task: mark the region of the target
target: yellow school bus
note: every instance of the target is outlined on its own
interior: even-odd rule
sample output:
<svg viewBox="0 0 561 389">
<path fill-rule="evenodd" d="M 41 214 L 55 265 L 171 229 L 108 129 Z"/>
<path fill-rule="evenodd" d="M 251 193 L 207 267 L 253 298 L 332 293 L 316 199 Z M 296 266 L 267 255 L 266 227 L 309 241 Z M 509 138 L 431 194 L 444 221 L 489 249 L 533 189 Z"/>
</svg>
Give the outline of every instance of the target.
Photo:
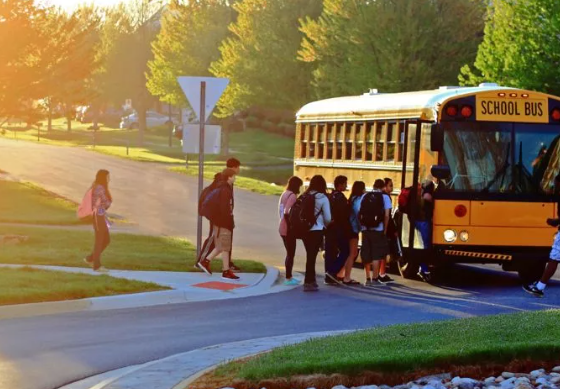
<svg viewBox="0 0 561 389">
<path fill-rule="evenodd" d="M 559 97 L 536 92 L 499 86 L 495 84 L 482 84 L 477 87 L 441 87 L 435 90 L 385 94 L 372 90 L 359 96 L 333 98 L 310 103 L 298 110 L 294 163 L 294 173 L 305 180 L 321 173 L 329 183 L 338 175 L 347 175 L 350 184 L 357 180 L 364 181 L 370 188 L 376 178 L 392 178 L 396 188 L 416 187 L 427 179 L 436 183 L 430 245 L 425 247 L 419 233 L 415 228 L 415 213 L 399 219 L 400 233 L 404 256 L 398 259 L 399 269 L 404 276 L 415 275 L 420 261 L 434 266 L 444 263 L 500 263 L 505 270 L 516 270 L 526 281 L 539 277 L 547 260 L 555 230 L 546 224 L 546 219 L 555 217 L 554 179 L 559 173 Z M 418 203 L 419 192 L 412 191 L 414 204 Z"/>
</svg>

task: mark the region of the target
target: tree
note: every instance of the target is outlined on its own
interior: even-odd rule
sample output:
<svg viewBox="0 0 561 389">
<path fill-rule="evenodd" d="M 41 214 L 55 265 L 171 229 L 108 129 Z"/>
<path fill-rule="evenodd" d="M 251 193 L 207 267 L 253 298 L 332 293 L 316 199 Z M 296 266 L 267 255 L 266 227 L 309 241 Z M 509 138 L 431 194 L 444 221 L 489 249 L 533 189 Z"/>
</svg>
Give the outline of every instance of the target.
<svg viewBox="0 0 561 389">
<path fill-rule="evenodd" d="M 128 6 L 121 5 L 107 11 L 107 18 L 102 28 L 101 39 L 100 57 L 102 57 L 102 66 L 97 75 L 104 100 L 121 106 L 126 99 L 132 99 L 133 108 L 137 111 L 139 122 L 138 144 L 142 146 L 146 125 L 146 112 L 152 100 L 146 86 L 147 82 L 148 61 L 152 59 L 151 44 L 155 38 L 160 26 L 159 20 L 162 12 L 160 1 L 146 0 L 136 0 Z"/>
<path fill-rule="evenodd" d="M 53 107 L 64 105 L 69 131 L 71 127 L 70 113 L 74 104 L 83 103 L 92 97 L 87 87 L 87 83 L 96 67 L 95 60 L 95 49 L 98 39 L 98 28 L 100 21 L 99 15 L 93 7 L 82 7 L 70 15 L 60 10 L 50 9 L 42 30 L 51 37 L 46 44 L 39 49 L 40 65 L 42 74 L 38 87 L 42 92 L 43 101 L 48 113 L 48 130 L 51 130 Z"/>
<path fill-rule="evenodd" d="M 35 6 L 33 0 L 1 0 L 0 6 L 0 124 L 11 117 L 24 117 L 29 113 L 27 108 L 29 101 L 40 97 L 40 93 L 36 86 L 41 74 L 38 51 L 47 41 L 47 37 L 42 31 L 41 26 L 45 21 L 45 11 Z"/>
<path fill-rule="evenodd" d="M 237 20 L 229 28 L 231 34 L 220 46 L 221 58 L 211 64 L 210 72 L 218 77 L 226 77 L 230 79 L 230 83 L 218 105 L 218 116 L 225 117 L 252 106 L 258 105 L 267 107 L 294 110 L 310 99 L 311 93 L 311 65 L 297 60 L 297 54 L 303 35 L 298 28 L 299 19 L 306 17 L 318 17 L 322 6 L 321 0 L 244 0 L 233 5 L 238 14 Z"/>
<path fill-rule="evenodd" d="M 475 85 L 481 82 L 495 82 L 502 85 L 544 92 L 559 95 L 560 37 L 560 15 L 559 0 L 497 0 L 490 3 L 488 9 L 484 40 L 479 47 L 478 53 L 472 68 L 468 65 L 463 66 L 459 78 L 461 85 Z"/>
<path fill-rule="evenodd" d="M 484 21 L 484 0 L 423 0 L 413 1 L 405 0 L 381 1 L 359 0 L 324 0 L 323 12 L 317 20 L 308 18 L 302 24 L 301 29 L 305 35 L 299 55 L 300 60 L 314 64 L 313 83 L 317 97 L 322 98 L 334 96 L 361 93 L 372 87 L 384 92 L 428 89 L 455 83 L 457 73 L 461 65 L 475 57 L 477 47 L 481 40 Z"/>
<path fill-rule="evenodd" d="M 183 3 L 172 1 L 164 13 L 162 21 L 162 28 L 152 46 L 154 59 L 149 62 L 148 90 L 164 102 L 178 106 L 188 106 L 186 99 L 177 82 L 177 76 L 211 76 L 208 69 L 211 63 L 219 58 L 220 54 L 218 47 L 227 34 L 227 27 L 234 19 L 235 13 L 227 0 L 202 0 Z"/>
</svg>

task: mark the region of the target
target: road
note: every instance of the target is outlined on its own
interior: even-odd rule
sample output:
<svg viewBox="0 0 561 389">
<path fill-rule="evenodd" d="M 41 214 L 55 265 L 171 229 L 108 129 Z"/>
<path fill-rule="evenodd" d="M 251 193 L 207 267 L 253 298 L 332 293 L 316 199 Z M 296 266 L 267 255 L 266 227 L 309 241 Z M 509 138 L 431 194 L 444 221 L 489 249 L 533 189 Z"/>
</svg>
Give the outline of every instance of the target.
<svg viewBox="0 0 561 389">
<path fill-rule="evenodd" d="M 321 286 L 320 292 L 313 294 L 303 294 L 300 288 L 288 292 L 251 298 L 200 303 L 191 303 L 136 309 L 99 312 L 89 312 L 0 321 L 0 388 L 37 389 L 52 389 L 85 377 L 133 364 L 137 364 L 210 345 L 263 337 L 317 331 L 356 329 L 400 323 L 418 322 L 533 310 L 559 308 L 559 281 L 555 281 L 546 291 L 546 298 L 538 299 L 523 292 L 514 274 L 466 266 L 452 267 L 446 282 L 440 286 L 432 286 L 416 281 L 406 280 L 392 286 L 379 285 L 375 288 L 354 290 L 346 288 Z"/>
<path fill-rule="evenodd" d="M 324 287 L 316 294 L 305 294 L 298 289 L 283 293 L 237 300 L 179 304 L 139 309 L 77 313 L 0 321 L 0 388 L 37 389 L 52 389 L 85 377 L 126 366 L 141 363 L 206 346 L 254 338 L 317 331 L 353 329 L 394 324 L 544 309 L 559 308 L 559 276 L 549 285 L 544 299 L 537 299 L 523 292 L 516 274 L 502 272 L 496 267 L 456 266 L 451 268 L 438 286 L 398 278 L 398 284 L 367 289 Z M 116 202 L 112 211 L 138 223 L 141 230 L 152 233 L 182 236 L 194 240 L 196 228 L 196 184 L 194 179 L 166 171 L 164 166 L 117 159 L 77 148 L 64 148 L 0 139 L 0 169 L 33 182 L 78 202 L 97 170 L 104 167 L 112 173 L 111 188 Z M 237 190 L 236 195 L 236 215 L 235 252 L 238 257 L 258 259 L 272 265 L 282 265 L 283 250 L 277 235 L 276 197 L 268 197 Z M 296 269 L 303 269 L 303 256 L 299 254 Z"/>
<path fill-rule="evenodd" d="M 185 237 L 193 242 L 196 242 L 196 225 L 198 197 L 197 186 L 197 179 L 168 171 L 165 165 L 132 161 L 104 155 L 76 147 L 61 147 L 0 138 L 0 169 L 20 178 L 36 183 L 45 188 L 77 202 L 81 201 L 84 193 L 95 177 L 97 170 L 106 168 L 111 174 L 110 190 L 115 201 L 110 211 L 136 223 L 143 232 L 165 235 Z M 235 214 L 236 228 L 234 234 L 234 257 L 238 258 L 262 260 L 266 258 L 269 265 L 284 265 L 284 248 L 277 232 L 278 224 L 277 208 L 278 196 L 264 196 L 242 190 L 235 189 Z"/>
</svg>

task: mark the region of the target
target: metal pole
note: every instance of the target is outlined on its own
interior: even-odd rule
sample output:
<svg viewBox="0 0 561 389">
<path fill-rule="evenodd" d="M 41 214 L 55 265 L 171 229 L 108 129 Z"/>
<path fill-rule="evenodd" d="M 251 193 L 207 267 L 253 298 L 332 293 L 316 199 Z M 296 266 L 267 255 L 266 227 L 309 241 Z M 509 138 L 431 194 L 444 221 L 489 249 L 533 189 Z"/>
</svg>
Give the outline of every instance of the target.
<svg viewBox="0 0 561 389">
<path fill-rule="evenodd" d="M 198 199 L 201 196 L 203 188 L 204 162 L 204 136 L 205 114 L 205 100 L 206 82 L 202 81 L 201 83 L 200 104 L 200 114 L 199 118 L 200 122 L 199 147 L 199 166 L 198 189 Z M 201 251 L 202 229 L 202 219 L 201 215 L 198 215 L 197 234 L 197 258 L 199 258 Z"/>
</svg>

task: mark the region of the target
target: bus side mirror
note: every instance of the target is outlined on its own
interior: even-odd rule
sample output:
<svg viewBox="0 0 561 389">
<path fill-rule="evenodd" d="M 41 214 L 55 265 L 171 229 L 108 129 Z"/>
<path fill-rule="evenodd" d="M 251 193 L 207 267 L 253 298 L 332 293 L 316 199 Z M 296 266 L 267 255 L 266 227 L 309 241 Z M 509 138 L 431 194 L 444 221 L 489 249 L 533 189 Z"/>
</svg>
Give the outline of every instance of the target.
<svg viewBox="0 0 561 389">
<path fill-rule="evenodd" d="M 431 127 L 431 133 L 430 137 L 431 151 L 439 152 L 443 150 L 444 140 L 444 132 L 442 127 L 438 124 L 433 124 Z"/>
<path fill-rule="evenodd" d="M 440 180 L 442 180 L 446 179 L 451 176 L 451 171 L 449 166 L 447 165 L 432 165 L 431 168 L 431 175 L 436 178 Z"/>
</svg>

